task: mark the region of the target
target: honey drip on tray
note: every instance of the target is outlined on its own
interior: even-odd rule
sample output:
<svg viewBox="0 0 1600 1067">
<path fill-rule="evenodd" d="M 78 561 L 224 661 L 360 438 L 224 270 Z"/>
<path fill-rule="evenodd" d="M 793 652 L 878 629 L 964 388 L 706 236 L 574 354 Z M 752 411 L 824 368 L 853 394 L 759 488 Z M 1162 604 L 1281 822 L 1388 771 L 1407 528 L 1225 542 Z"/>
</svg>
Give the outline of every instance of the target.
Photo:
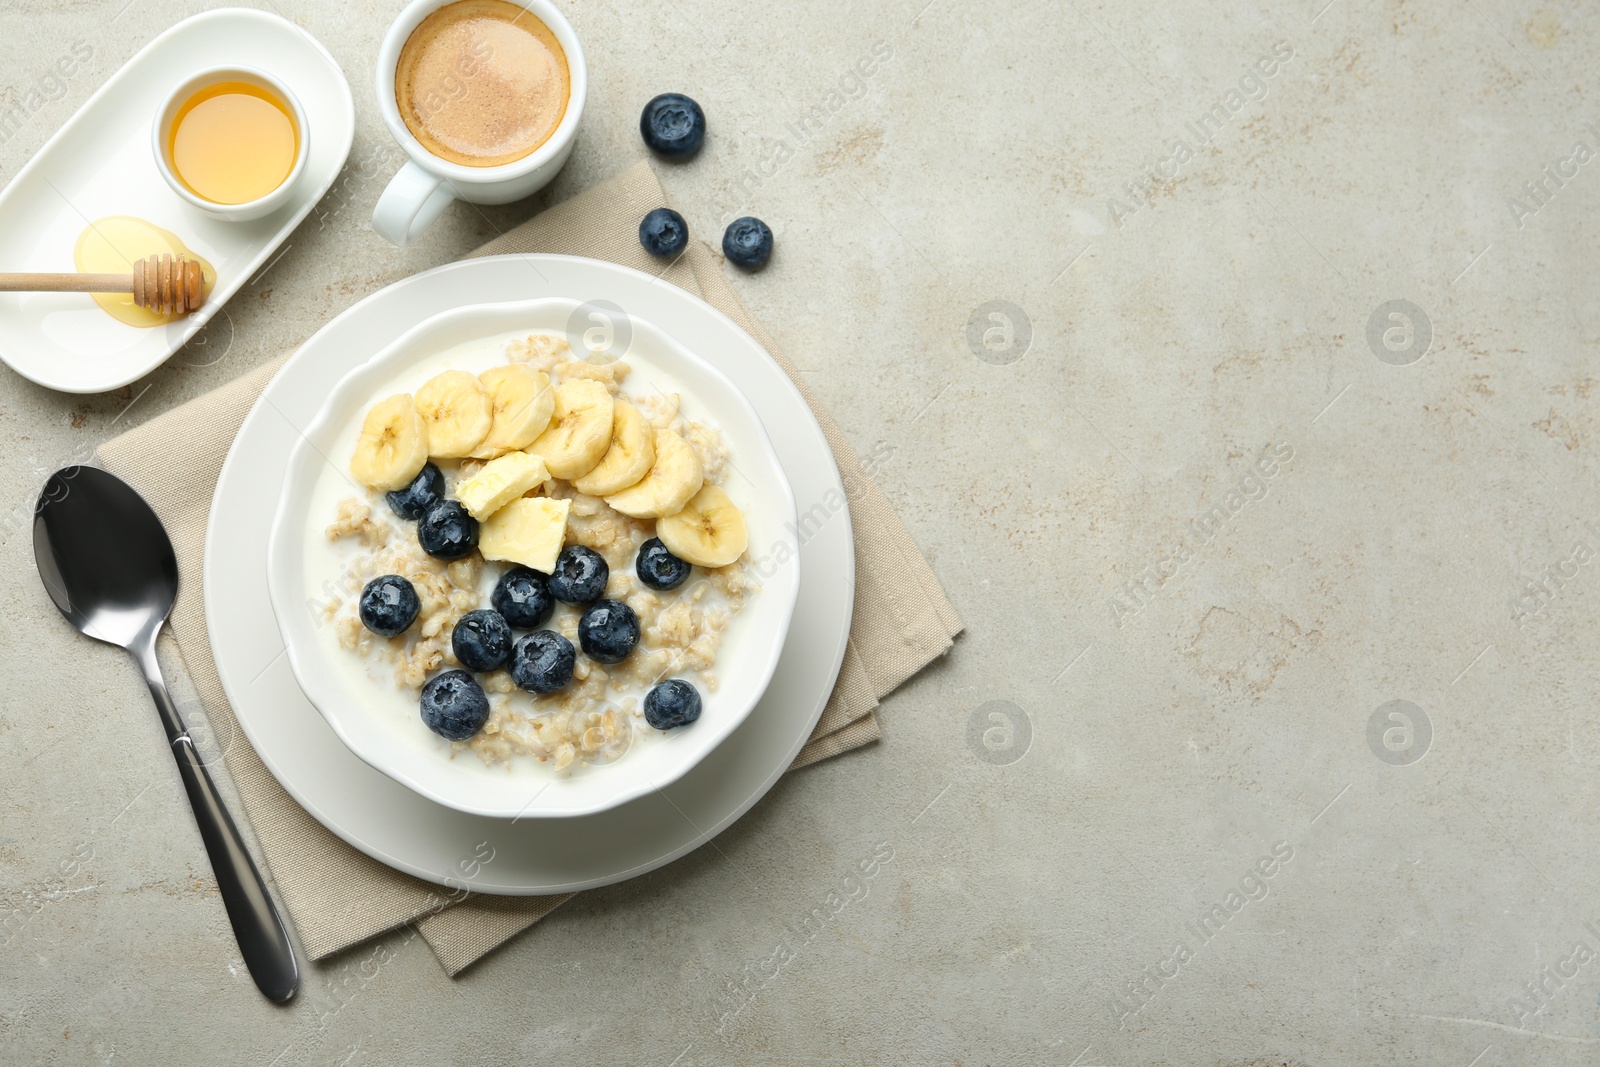
<svg viewBox="0 0 1600 1067">
<path fill-rule="evenodd" d="M 132 274 L 135 263 L 153 254 L 170 253 L 175 257 L 181 254 L 200 264 L 208 293 L 215 283 L 216 275 L 210 263 L 186 247 L 175 234 L 140 219 L 124 216 L 102 218 L 90 224 L 77 241 L 74 252 L 74 261 L 78 273 Z M 185 316 L 177 314 L 159 314 L 134 305 L 132 293 L 96 293 L 91 296 L 99 306 L 117 320 L 132 326 L 144 328 L 164 325 Z"/>
</svg>

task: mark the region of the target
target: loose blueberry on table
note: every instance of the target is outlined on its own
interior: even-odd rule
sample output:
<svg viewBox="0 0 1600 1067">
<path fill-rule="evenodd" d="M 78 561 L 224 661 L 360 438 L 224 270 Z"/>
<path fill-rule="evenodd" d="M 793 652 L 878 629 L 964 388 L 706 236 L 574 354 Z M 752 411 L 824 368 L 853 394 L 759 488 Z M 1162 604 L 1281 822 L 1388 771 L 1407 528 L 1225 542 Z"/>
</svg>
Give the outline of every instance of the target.
<svg viewBox="0 0 1600 1067">
<path fill-rule="evenodd" d="M 444 499 L 445 483 L 441 470 L 431 462 L 426 464 L 406 488 L 388 492 L 385 497 L 391 509 L 402 518 L 415 521 L 421 519 L 429 509 Z"/>
<path fill-rule="evenodd" d="M 539 630 L 522 637 L 513 647 L 509 663 L 509 672 L 514 683 L 520 688 L 536 694 L 548 694 L 561 689 L 572 680 L 576 658 L 575 648 L 564 636 L 549 630 Z"/>
<path fill-rule="evenodd" d="M 660 731 L 691 724 L 699 718 L 702 708 L 701 699 L 695 687 L 689 682 L 679 679 L 670 679 L 653 687 L 646 695 L 643 705 L 644 716 L 649 724 Z"/>
<path fill-rule="evenodd" d="M 687 159 L 696 153 L 703 143 L 707 128 L 706 118 L 702 109 L 693 99 L 678 93 L 664 93 L 653 98 L 644 107 L 640 121 L 640 132 L 647 146 L 664 157 L 676 160 Z"/>
<path fill-rule="evenodd" d="M 488 719 L 490 711 L 489 702 L 483 690 L 467 671 L 452 668 L 429 680 L 422 689 L 420 707 L 421 717 L 430 730 L 451 741 L 463 741 L 473 736 Z"/>
<path fill-rule="evenodd" d="M 395 637 L 410 627 L 420 611 L 420 600 L 411 582 L 401 576 L 392 574 L 374 578 L 364 586 L 359 602 L 358 612 L 363 623 L 370 631 L 384 637 Z"/>
<path fill-rule="evenodd" d="M 726 229 L 722 243 L 723 253 L 729 261 L 746 270 L 756 270 L 762 268 L 769 260 L 773 250 L 773 235 L 771 229 L 760 219 L 746 216 L 735 220 Z"/>
<path fill-rule="evenodd" d="M 477 547 L 479 536 L 479 522 L 456 500 L 444 500 L 429 508 L 418 523 L 417 530 L 418 541 L 424 551 L 435 558 L 453 560 L 463 557 Z"/>
<path fill-rule="evenodd" d="M 668 258 L 676 256 L 687 246 L 688 234 L 687 224 L 682 215 L 671 208 L 656 208 L 644 216 L 639 228 L 639 238 L 646 251 L 657 258 Z"/>
<path fill-rule="evenodd" d="M 624 660 L 638 643 L 640 636 L 640 625 L 636 613 L 627 604 L 614 600 L 600 600 L 589 607 L 580 618 L 578 631 L 580 645 L 587 656 L 603 664 L 613 664 Z"/>
<path fill-rule="evenodd" d="M 587 604 L 598 600 L 604 593 L 609 577 L 609 566 L 598 552 L 581 545 L 568 545 L 562 549 L 548 581 L 549 592 L 555 599 L 572 604 Z"/>
<path fill-rule="evenodd" d="M 479 609 L 466 613 L 456 624 L 452 633 L 452 650 L 456 658 L 468 669 L 479 672 L 493 671 L 504 665 L 511 654 L 512 642 L 511 629 L 504 617 L 496 610 Z"/>
<path fill-rule="evenodd" d="M 659 538 L 651 537 L 640 546 L 635 565 L 637 575 L 646 586 L 659 591 L 665 591 L 675 588 L 686 580 L 692 570 L 691 565 L 671 552 Z"/>
</svg>

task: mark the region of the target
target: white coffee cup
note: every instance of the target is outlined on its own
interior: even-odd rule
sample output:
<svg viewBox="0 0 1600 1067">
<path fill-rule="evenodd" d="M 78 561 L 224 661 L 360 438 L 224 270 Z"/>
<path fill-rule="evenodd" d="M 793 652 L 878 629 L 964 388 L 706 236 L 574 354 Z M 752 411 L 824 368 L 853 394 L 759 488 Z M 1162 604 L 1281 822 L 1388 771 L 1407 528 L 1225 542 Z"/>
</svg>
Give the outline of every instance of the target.
<svg viewBox="0 0 1600 1067">
<path fill-rule="evenodd" d="M 408 129 L 401 116 L 395 90 L 396 69 L 401 52 L 412 33 L 426 17 L 454 0 L 415 0 L 405 8 L 387 32 L 380 47 L 376 78 L 379 109 L 386 126 L 409 158 L 381 195 L 371 218 L 375 231 L 400 247 L 414 243 L 454 199 L 481 204 L 502 204 L 528 197 L 550 183 L 570 155 L 586 98 L 587 70 L 581 46 L 571 25 L 548 0 L 510 0 L 531 12 L 550 29 L 564 51 L 569 71 L 570 93 L 564 114 L 552 135 L 529 156 L 499 166 L 477 167 L 450 162 L 429 152 Z"/>
</svg>

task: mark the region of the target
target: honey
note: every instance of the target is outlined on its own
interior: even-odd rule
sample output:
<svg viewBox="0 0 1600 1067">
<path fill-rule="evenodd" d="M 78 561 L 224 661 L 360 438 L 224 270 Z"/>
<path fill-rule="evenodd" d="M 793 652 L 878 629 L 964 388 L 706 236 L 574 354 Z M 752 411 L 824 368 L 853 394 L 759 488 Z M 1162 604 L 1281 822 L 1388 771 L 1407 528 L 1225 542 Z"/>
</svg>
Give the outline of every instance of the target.
<svg viewBox="0 0 1600 1067">
<path fill-rule="evenodd" d="M 218 204 L 233 205 L 257 200 L 279 187 L 288 178 L 298 156 L 301 133 L 288 106 L 268 89 L 241 81 L 224 81 L 200 89 L 180 106 L 169 132 L 166 148 L 169 162 L 180 182 L 198 197 Z"/>
<path fill-rule="evenodd" d="M 80 236 L 74 250 L 75 267 L 79 273 L 112 274 L 131 274 L 135 263 L 153 254 L 170 253 L 175 257 L 181 254 L 200 264 L 208 293 L 215 283 L 217 275 L 210 263 L 187 248 L 175 234 L 138 218 L 118 216 L 105 218 L 92 223 Z M 131 293 L 96 293 L 91 296 L 99 306 L 117 320 L 132 326 L 145 328 L 164 325 L 185 316 L 174 314 L 158 314 L 135 305 Z"/>
</svg>

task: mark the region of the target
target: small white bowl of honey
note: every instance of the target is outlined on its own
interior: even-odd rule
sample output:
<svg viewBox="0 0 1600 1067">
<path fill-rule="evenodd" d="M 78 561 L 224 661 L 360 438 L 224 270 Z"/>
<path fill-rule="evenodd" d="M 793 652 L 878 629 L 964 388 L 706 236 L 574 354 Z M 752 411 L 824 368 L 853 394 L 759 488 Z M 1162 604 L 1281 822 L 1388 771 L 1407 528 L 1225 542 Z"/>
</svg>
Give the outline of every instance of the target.
<svg viewBox="0 0 1600 1067">
<path fill-rule="evenodd" d="M 305 168 L 309 146 L 306 116 L 297 98 L 281 81 L 254 67 L 232 66 L 207 69 L 187 79 L 169 95 L 152 126 L 152 146 L 159 171 L 175 193 L 194 207 L 212 217 L 230 221 L 246 221 L 264 217 L 286 203 Z"/>
</svg>

